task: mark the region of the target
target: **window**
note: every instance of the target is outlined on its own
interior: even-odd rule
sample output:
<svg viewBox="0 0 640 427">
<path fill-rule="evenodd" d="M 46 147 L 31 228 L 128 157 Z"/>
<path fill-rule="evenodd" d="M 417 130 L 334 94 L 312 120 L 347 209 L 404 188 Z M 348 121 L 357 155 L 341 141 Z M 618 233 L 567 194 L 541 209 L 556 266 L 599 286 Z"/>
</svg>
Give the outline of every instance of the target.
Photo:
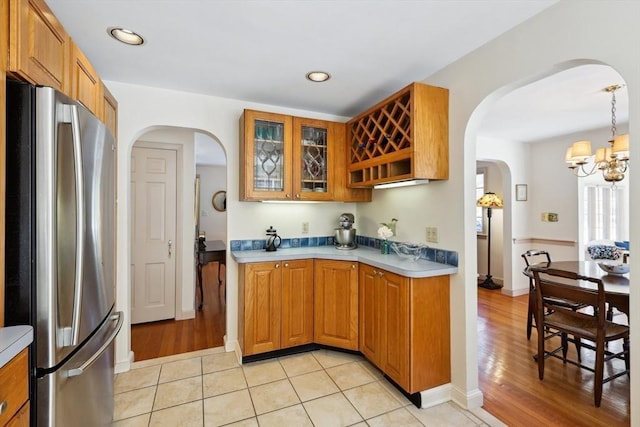
<svg viewBox="0 0 640 427">
<path fill-rule="evenodd" d="M 628 227 L 626 192 L 626 188 L 619 186 L 615 189 L 608 185 L 604 185 L 586 184 L 583 189 L 583 230 L 584 242 L 589 242 L 595 240 L 628 240 Z"/>
<path fill-rule="evenodd" d="M 478 171 L 476 174 L 476 200 L 480 199 L 484 195 L 485 191 L 485 171 Z M 484 226 L 483 207 L 476 207 L 476 232 L 481 234 L 484 230 Z"/>
</svg>

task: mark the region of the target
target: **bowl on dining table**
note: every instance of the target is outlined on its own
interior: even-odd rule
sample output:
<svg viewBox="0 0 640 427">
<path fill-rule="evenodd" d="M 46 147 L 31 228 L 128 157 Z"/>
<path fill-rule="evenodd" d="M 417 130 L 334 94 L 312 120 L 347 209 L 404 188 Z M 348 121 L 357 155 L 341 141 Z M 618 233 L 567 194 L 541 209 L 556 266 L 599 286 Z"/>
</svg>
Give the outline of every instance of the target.
<svg viewBox="0 0 640 427">
<path fill-rule="evenodd" d="M 629 272 L 629 265 L 621 262 L 607 262 L 601 261 L 603 262 L 598 262 L 598 266 L 604 271 L 609 274 L 620 275 L 625 274 Z"/>
</svg>

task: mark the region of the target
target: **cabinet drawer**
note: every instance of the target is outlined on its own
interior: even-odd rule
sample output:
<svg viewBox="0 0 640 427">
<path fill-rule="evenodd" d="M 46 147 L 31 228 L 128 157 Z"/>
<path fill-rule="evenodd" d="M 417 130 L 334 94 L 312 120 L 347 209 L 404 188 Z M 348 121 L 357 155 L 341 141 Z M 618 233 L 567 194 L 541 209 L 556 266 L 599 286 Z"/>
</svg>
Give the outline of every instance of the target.
<svg viewBox="0 0 640 427">
<path fill-rule="evenodd" d="M 3 367 L 0 370 L 0 425 L 5 425 L 22 406 L 28 400 L 28 349 L 25 349 Z"/>
</svg>

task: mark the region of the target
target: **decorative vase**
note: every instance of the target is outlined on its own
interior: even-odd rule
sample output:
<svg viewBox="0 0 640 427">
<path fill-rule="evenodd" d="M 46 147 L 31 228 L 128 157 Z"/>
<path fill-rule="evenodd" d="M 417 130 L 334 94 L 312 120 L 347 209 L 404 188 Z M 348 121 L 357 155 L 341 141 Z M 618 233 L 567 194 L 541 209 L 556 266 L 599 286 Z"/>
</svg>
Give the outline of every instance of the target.
<svg viewBox="0 0 640 427">
<path fill-rule="evenodd" d="M 383 239 L 380 245 L 381 254 L 389 254 L 390 252 L 390 246 L 388 241 Z"/>
</svg>

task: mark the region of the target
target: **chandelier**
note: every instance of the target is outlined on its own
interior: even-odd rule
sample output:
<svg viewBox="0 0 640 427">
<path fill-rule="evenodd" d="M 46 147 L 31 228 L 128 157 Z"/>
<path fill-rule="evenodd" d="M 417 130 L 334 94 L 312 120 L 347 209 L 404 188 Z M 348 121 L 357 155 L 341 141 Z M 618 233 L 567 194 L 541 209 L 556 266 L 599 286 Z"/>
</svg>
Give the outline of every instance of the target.
<svg viewBox="0 0 640 427">
<path fill-rule="evenodd" d="M 615 92 L 624 85 L 613 85 L 602 89 L 611 94 L 612 98 L 611 105 L 611 131 L 612 137 L 609 141 L 609 147 L 602 147 L 597 149 L 593 160 L 593 164 L 589 166 L 589 163 L 592 158 L 591 144 L 589 140 L 575 142 L 567 149 L 565 160 L 569 167 L 577 177 L 585 177 L 593 174 L 600 170 L 605 181 L 615 183 L 623 180 L 628 166 L 629 156 L 629 138 L 628 134 L 616 135 L 616 101 Z"/>
</svg>

